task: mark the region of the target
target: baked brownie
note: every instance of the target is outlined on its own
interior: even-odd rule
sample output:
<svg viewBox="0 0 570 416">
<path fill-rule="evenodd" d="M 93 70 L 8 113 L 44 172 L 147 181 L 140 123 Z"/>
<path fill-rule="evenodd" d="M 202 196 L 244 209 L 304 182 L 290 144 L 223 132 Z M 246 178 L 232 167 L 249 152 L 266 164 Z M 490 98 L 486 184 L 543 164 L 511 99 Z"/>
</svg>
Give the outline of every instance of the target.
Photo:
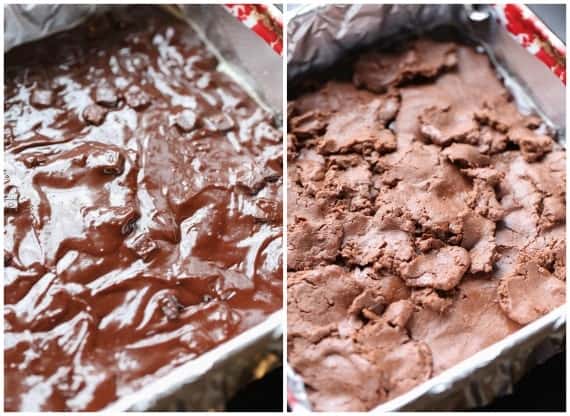
<svg viewBox="0 0 570 416">
<path fill-rule="evenodd" d="M 319 76 L 305 80 L 288 108 L 288 358 L 295 370 L 303 377 L 313 409 L 365 411 L 399 395 L 515 331 L 565 302 L 565 152 L 539 117 L 520 112 L 484 54 L 457 42 L 438 42 L 425 38 L 409 42 L 399 49 L 378 49 L 362 53 L 350 66 L 350 77 Z"/>
<path fill-rule="evenodd" d="M 5 406 L 6 410 L 93 410 L 103 408 L 256 324 L 282 306 L 282 134 L 271 117 L 230 78 L 217 70 L 217 61 L 186 23 L 152 7 L 132 6 L 94 17 L 75 29 L 14 49 L 6 55 L 5 116 Z"/>
</svg>

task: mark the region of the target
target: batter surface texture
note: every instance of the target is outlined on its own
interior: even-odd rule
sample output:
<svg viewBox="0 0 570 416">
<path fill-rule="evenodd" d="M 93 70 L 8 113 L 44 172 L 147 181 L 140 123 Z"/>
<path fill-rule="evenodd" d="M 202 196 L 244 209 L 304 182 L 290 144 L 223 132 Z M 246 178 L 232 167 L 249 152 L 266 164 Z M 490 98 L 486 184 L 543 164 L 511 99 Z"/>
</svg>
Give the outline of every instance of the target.
<svg viewBox="0 0 570 416">
<path fill-rule="evenodd" d="M 102 408 L 251 327 L 282 306 L 282 134 L 271 117 L 230 78 L 216 70 L 217 62 L 188 25 L 154 8 L 133 6 L 96 17 L 72 30 L 11 50 L 6 56 L 5 112 L 5 310 L 5 410 L 93 410 Z"/>
<path fill-rule="evenodd" d="M 340 66 L 333 76 L 321 76 L 303 81 L 288 109 L 288 351 L 290 363 L 303 379 L 314 410 L 367 410 L 397 396 L 508 335 L 565 302 L 565 152 L 538 117 L 521 114 L 484 54 L 454 42 L 437 42 L 426 38 L 412 41 L 399 50 L 374 50 L 361 54 L 348 69 Z"/>
</svg>

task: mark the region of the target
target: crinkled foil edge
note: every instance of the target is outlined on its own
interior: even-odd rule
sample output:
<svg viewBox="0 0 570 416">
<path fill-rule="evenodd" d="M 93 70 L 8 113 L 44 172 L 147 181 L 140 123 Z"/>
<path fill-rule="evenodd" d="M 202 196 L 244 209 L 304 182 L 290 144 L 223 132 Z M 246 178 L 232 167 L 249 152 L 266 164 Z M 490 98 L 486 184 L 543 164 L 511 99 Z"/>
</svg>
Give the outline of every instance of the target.
<svg viewBox="0 0 570 416">
<path fill-rule="evenodd" d="M 554 75 L 533 57 L 529 64 L 538 64 L 526 71 L 540 72 L 540 76 L 547 78 L 548 96 L 543 95 L 528 77 L 520 61 L 510 66 L 508 51 L 517 46 L 515 40 L 506 38 L 498 29 L 499 22 L 491 8 L 477 10 L 471 6 L 455 5 L 324 5 L 315 4 L 302 6 L 287 12 L 288 55 L 288 80 L 292 81 L 310 72 L 326 68 L 351 49 L 369 45 L 380 40 L 399 35 L 403 31 L 418 33 L 430 30 L 444 23 L 462 30 L 470 38 L 478 41 L 490 58 L 522 112 L 537 111 L 557 133 L 560 141 L 565 142 L 565 89 L 562 83 L 557 84 Z M 430 410 L 450 410 L 485 406 L 497 397 L 511 393 L 514 385 L 528 370 L 564 350 L 566 330 L 566 305 L 563 305 L 500 341 L 488 347 L 404 394 L 375 408 L 371 412 Z M 286 362 L 288 406 L 294 411 L 306 412 L 311 410 L 310 405 L 302 379 Z M 524 59 L 531 55 L 524 51 Z"/>
</svg>

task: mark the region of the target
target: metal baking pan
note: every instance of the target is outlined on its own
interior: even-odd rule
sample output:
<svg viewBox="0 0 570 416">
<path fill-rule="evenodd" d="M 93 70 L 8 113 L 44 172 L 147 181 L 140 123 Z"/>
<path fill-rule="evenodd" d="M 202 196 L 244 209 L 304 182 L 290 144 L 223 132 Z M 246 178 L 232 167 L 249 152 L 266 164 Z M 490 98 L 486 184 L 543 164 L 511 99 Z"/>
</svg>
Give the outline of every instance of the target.
<svg viewBox="0 0 570 416">
<path fill-rule="evenodd" d="M 106 407 L 104 411 L 161 410 L 223 410 L 227 401 L 242 387 L 255 378 L 259 378 L 282 362 L 282 310 L 271 314 L 262 322 L 193 360 L 180 366 L 136 392 L 123 397 Z M 280 53 L 282 18 L 281 12 L 273 6 L 255 6 L 244 4 L 236 6 L 206 5 L 161 6 L 178 17 L 186 20 L 198 33 L 207 46 L 220 60 L 220 69 L 231 76 L 262 105 L 273 113 L 278 120 L 282 118 L 282 60 Z M 5 52 L 23 43 L 37 40 L 78 25 L 94 13 L 98 13 L 112 6 L 93 5 L 13 5 L 5 7 Z"/>
<path fill-rule="evenodd" d="M 537 112 L 557 134 L 559 141 L 565 143 L 566 112 L 565 105 L 565 45 L 523 5 L 481 6 L 477 7 L 462 5 L 362 5 L 307 5 L 288 11 L 287 43 L 288 80 L 292 82 L 310 72 L 328 67 L 352 48 L 365 46 L 396 35 L 404 31 L 415 33 L 426 31 L 442 25 L 453 26 L 478 42 L 489 56 L 521 110 L 531 109 Z M 563 305 L 512 334 L 398 397 L 375 408 L 373 412 L 401 410 L 448 410 L 484 406 L 499 396 L 511 393 L 514 385 L 529 369 L 564 349 L 566 328 L 566 306 Z M 287 365 L 288 405 L 294 411 L 308 411 L 310 407 L 302 379 Z"/>
</svg>

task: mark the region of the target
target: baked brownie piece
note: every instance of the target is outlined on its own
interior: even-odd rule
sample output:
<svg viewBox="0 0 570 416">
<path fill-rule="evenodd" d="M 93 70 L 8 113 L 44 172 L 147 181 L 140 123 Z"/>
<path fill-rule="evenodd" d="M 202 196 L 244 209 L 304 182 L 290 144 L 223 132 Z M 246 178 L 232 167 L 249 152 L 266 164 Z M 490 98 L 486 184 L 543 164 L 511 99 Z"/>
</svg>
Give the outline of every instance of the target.
<svg viewBox="0 0 570 416">
<path fill-rule="evenodd" d="M 295 370 L 303 377 L 314 410 L 368 410 L 397 396 L 508 335 L 565 302 L 565 153 L 536 115 L 521 115 L 484 54 L 456 42 L 436 42 L 427 38 L 413 41 L 397 51 L 376 50 L 359 55 L 352 67 L 352 82 L 340 79 L 311 79 L 289 105 L 288 182 L 288 358 Z"/>
</svg>

